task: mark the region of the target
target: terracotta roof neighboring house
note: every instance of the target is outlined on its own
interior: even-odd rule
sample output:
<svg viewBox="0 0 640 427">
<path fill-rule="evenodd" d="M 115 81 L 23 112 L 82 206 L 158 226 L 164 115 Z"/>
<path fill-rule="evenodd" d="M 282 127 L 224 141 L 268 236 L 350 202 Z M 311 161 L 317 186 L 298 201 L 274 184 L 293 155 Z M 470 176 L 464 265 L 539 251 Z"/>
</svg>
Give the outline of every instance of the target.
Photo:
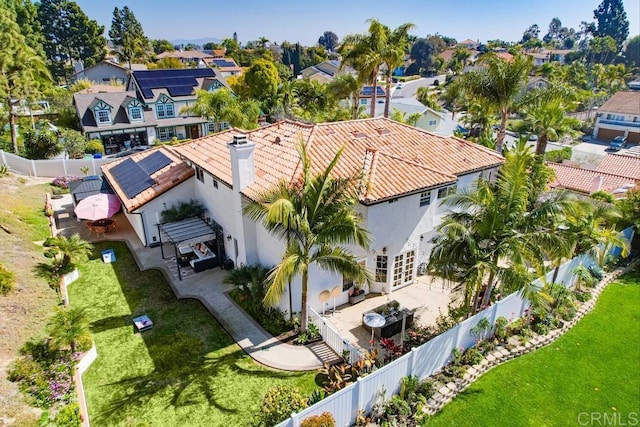
<svg viewBox="0 0 640 427">
<path fill-rule="evenodd" d="M 640 115 L 640 92 L 636 91 L 621 91 L 616 93 L 599 108 L 599 112 L 605 112 L 634 115 Z"/>
<path fill-rule="evenodd" d="M 637 180 L 640 180 L 640 158 L 638 157 L 616 154 L 607 154 L 602 160 L 596 169 L 599 172 L 618 175 Z"/>
<path fill-rule="evenodd" d="M 507 61 L 509 61 L 513 60 L 514 56 L 511 54 L 505 51 L 497 51 L 499 52 L 494 52 L 496 56 Z"/>
<path fill-rule="evenodd" d="M 553 188 L 562 188 L 585 194 L 592 194 L 600 190 L 608 192 L 613 194 L 617 197 L 622 197 L 627 190 L 640 183 L 640 179 L 635 179 L 614 174 L 591 170 L 555 163 L 547 163 L 555 172 L 555 181 L 549 186 Z"/>
<path fill-rule="evenodd" d="M 210 59 L 205 59 L 204 61 L 207 66 L 212 66 L 221 72 L 223 76 L 229 75 L 233 75 L 238 74 L 243 70 L 237 64 L 233 58 L 212 58 Z"/>
<path fill-rule="evenodd" d="M 214 56 L 200 51 L 194 50 L 186 50 L 184 51 L 173 51 L 163 52 L 157 55 L 157 59 L 170 58 L 176 58 L 183 62 L 196 62 L 201 59 L 210 58 L 214 58 Z"/>
<path fill-rule="evenodd" d="M 444 61 L 445 64 L 451 61 L 456 50 L 457 49 L 449 48 L 441 52 L 438 56 L 440 58 Z"/>
<path fill-rule="evenodd" d="M 213 57 L 214 58 L 222 58 L 225 56 L 226 52 L 226 48 L 224 49 L 217 49 L 209 50 L 203 49 L 202 52 Z"/>
<path fill-rule="evenodd" d="M 384 118 L 368 119 L 310 125 L 289 121 L 282 122 L 251 131 L 235 129 L 211 135 L 174 147 L 177 154 L 199 166 L 227 185 L 232 186 L 230 155 L 227 145 L 237 133 L 245 134 L 250 142 L 255 143 L 254 160 L 254 180 L 242 193 L 249 197 L 253 197 L 283 179 L 294 181 L 298 178 L 301 165 L 295 147 L 299 140 L 304 141 L 312 158 L 314 171 L 319 171 L 327 165 L 340 147 L 345 146 L 344 152 L 334 171 L 339 176 L 349 176 L 356 173 L 363 173 L 366 181 L 366 191 L 361 196 L 361 203 L 370 204 L 435 187 L 455 183 L 458 176 L 497 166 L 503 162 L 504 158 L 492 150 L 458 138 L 440 136 Z"/>
<path fill-rule="evenodd" d="M 121 201 L 124 207 L 129 213 L 139 208 L 172 188 L 185 181 L 195 174 L 194 170 L 177 156 L 170 147 L 164 146 L 140 152 L 102 165 L 101 168 L 104 176 Z M 125 188 L 128 184 L 114 175 L 113 169 L 124 162 L 134 162 L 138 164 L 145 159 L 156 153 L 161 153 L 169 159 L 170 163 L 164 167 L 148 176 L 154 182 L 151 186 L 142 190 L 134 195 L 127 195 L 127 189 Z"/>
</svg>

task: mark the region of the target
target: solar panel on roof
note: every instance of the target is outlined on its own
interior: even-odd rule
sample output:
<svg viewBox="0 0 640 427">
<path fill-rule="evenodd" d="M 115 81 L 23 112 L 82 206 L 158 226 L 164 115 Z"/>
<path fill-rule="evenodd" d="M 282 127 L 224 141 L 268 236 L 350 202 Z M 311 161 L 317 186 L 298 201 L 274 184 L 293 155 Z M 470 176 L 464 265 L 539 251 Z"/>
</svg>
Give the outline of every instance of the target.
<svg viewBox="0 0 640 427">
<path fill-rule="evenodd" d="M 131 159 L 127 159 L 111 169 L 111 173 L 116 181 L 125 193 L 130 200 L 135 197 L 143 191 L 155 184 L 155 182 L 136 162 Z"/>
<path fill-rule="evenodd" d="M 196 78 L 201 77 L 215 77 L 215 72 L 208 67 L 203 69 L 188 69 L 166 70 L 150 70 L 133 72 L 142 93 L 145 98 L 152 98 L 153 94 L 152 89 L 166 88 L 171 96 L 188 96 L 192 94 L 197 83 Z"/>
<path fill-rule="evenodd" d="M 171 164 L 173 162 L 166 155 L 159 151 L 155 151 L 150 155 L 139 161 L 137 163 L 143 171 L 150 175 L 158 171 Z"/>
</svg>

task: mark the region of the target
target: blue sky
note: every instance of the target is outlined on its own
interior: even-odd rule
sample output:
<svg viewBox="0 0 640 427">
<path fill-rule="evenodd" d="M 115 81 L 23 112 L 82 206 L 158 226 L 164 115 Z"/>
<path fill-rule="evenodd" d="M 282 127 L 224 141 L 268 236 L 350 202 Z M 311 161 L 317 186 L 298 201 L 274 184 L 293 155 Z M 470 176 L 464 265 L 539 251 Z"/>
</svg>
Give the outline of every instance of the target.
<svg viewBox="0 0 640 427">
<path fill-rule="evenodd" d="M 392 28 L 409 21 L 417 26 L 413 33 L 419 36 L 436 33 L 456 38 L 459 42 L 468 38 L 484 42 L 489 39 L 519 40 L 527 27 L 535 23 L 541 28 L 541 37 L 545 34 L 552 18 L 558 17 L 563 25 L 577 29 L 580 21 L 593 21 L 593 11 L 602 0 L 539 0 L 533 1 L 509 0 L 406 0 L 402 2 L 347 0 L 310 1 L 306 0 L 250 0 L 228 1 L 196 0 L 140 0 L 136 1 L 92 0 L 75 0 L 87 15 L 109 29 L 114 8 L 128 5 L 142 24 L 147 36 L 152 38 L 177 39 L 222 38 L 231 37 L 235 30 L 242 43 L 262 36 L 279 43 L 285 40 L 311 46 L 325 30 L 334 31 L 340 38 L 348 33 L 366 31 L 366 19 L 375 18 Z M 640 35 L 640 0 L 622 0 L 630 23 L 630 36 Z"/>
</svg>

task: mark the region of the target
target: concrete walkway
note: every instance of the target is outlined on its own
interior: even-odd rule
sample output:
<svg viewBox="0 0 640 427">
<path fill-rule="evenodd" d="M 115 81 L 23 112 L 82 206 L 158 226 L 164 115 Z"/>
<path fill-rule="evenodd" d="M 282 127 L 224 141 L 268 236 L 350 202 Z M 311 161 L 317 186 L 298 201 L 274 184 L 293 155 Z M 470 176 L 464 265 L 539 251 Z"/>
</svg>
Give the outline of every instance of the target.
<svg viewBox="0 0 640 427">
<path fill-rule="evenodd" d="M 180 282 L 169 270 L 159 247 L 153 248 L 144 247 L 122 213 L 118 214 L 114 217 L 118 225 L 117 231 L 98 237 L 90 233 L 84 221 L 78 222 L 73 215 L 73 206 L 71 196 L 67 194 L 60 199 L 51 200 L 56 214 L 56 224 L 61 234 L 67 236 L 77 233 L 84 239 L 92 242 L 105 241 L 125 241 L 141 270 L 160 269 L 178 298 L 196 298 L 205 306 L 243 350 L 259 363 L 274 368 L 289 371 L 315 370 L 322 367 L 322 361 L 307 347 L 282 343 L 263 329 L 230 299 L 224 294 L 234 286 L 222 283 L 226 273 L 218 268 L 191 275 Z M 165 245 L 165 256 L 170 257 L 173 253 L 173 247 Z"/>
</svg>

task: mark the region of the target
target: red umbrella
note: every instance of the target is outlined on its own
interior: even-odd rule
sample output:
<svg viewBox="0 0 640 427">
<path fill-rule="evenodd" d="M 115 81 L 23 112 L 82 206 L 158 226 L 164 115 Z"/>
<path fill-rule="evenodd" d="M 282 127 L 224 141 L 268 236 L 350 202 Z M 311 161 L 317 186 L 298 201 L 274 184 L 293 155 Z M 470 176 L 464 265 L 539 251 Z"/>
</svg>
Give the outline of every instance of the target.
<svg viewBox="0 0 640 427">
<path fill-rule="evenodd" d="M 114 215 L 120 210 L 121 204 L 117 196 L 113 194 L 101 193 L 87 197 L 80 201 L 74 210 L 75 213 L 78 219 L 98 220 L 112 217 Z"/>
</svg>

